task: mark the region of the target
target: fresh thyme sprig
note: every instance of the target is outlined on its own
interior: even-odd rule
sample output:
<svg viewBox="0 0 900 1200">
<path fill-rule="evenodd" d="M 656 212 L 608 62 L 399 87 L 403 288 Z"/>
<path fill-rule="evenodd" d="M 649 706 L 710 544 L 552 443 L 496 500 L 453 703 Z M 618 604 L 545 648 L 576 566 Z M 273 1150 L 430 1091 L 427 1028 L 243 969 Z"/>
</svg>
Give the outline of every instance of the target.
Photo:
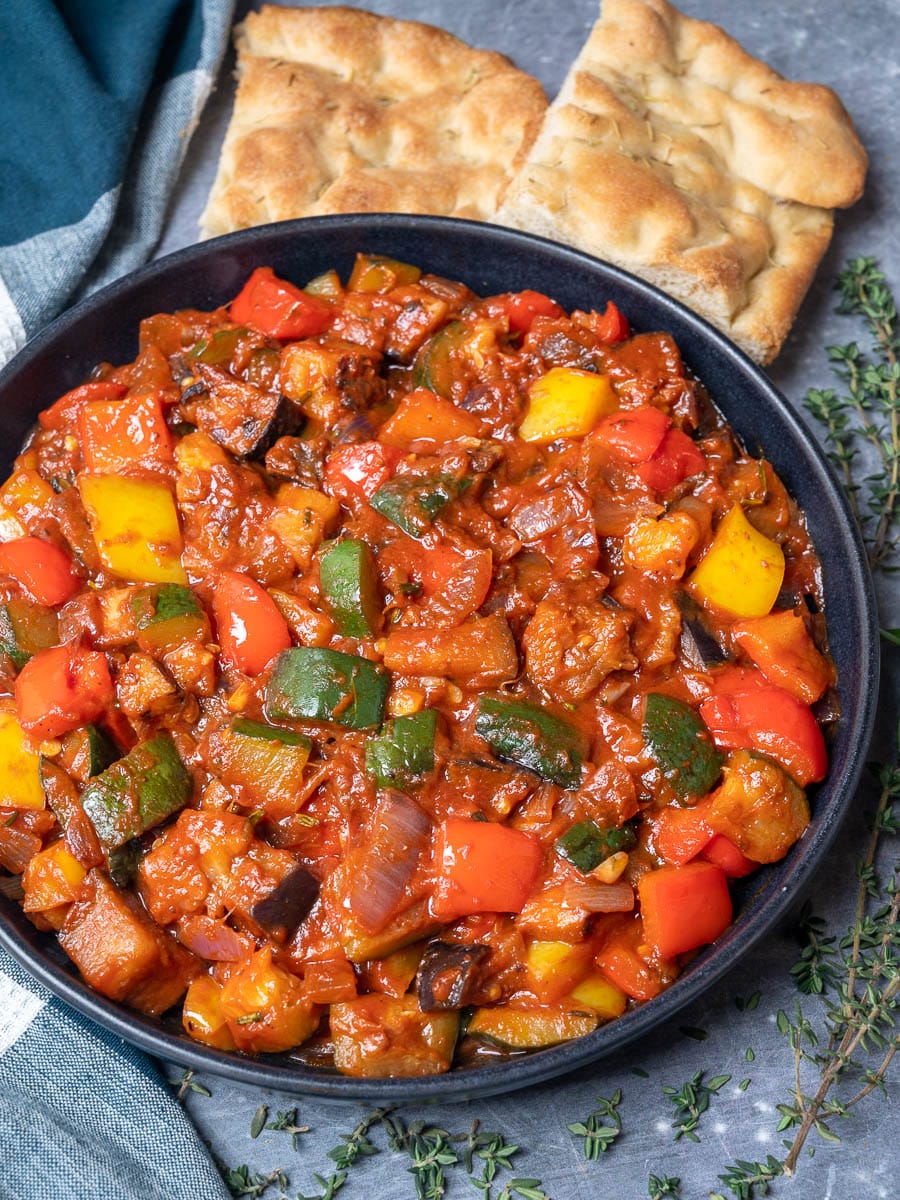
<svg viewBox="0 0 900 1200">
<path fill-rule="evenodd" d="M 669 1098 L 675 1109 L 672 1125 L 676 1141 L 683 1137 L 695 1142 L 700 1140 L 696 1132 L 701 1116 L 708 1108 L 712 1098 L 731 1078 L 730 1074 L 714 1076 L 707 1082 L 703 1081 L 704 1072 L 700 1069 L 679 1089 L 669 1086 L 663 1086 L 663 1093 Z"/>
<path fill-rule="evenodd" d="M 257 1172 L 253 1174 L 247 1164 L 234 1168 L 226 1168 L 223 1173 L 226 1184 L 235 1198 L 247 1198 L 247 1200 L 255 1200 L 271 1188 L 276 1187 L 283 1191 L 288 1185 L 288 1180 L 282 1169 L 277 1169 L 267 1176 Z"/>
<path fill-rule="evenodd" d="M 754 1162 L 738 1160 L 718 1177 L 732 1193 L 736 1200 L 752 1200 L 769 1194 L 769 1183 L 783 1174 L 782 1164 L 770 1154 L 764 1162 Z M 720 1194 L 711 1193 L 708 1200 L 725 1200 Z"/>
<path fill-rule="evenodd" d="M 840 394 L 831 389 L 810 389 L 804 403 L 813 416 L 823 424 L 830 453 L 843 478 L 849 500 L 866 538 L 871 566 L 894 569 L 898 544 L 895 527 L 900 507 L 900 341 L 897 330 L 897 305 L 874 258 L 859 257 L 851 261 L 836 281 L 842 297 L 838 312 L 862 317 L 873 342 L 870 354 L 860 348 L 856 341 L 827 348 L 835 374 L 846 390 Z M 875 468 L 866 478 L 869 495 L 864 507 L 860 504 L 861 484 L 853 475 L 861 456 Z"/>
<path fill-rule="evenodd" d="M 801 921 L 806 946 L 791 971 L 802 993 L 823 996 L 824 1010 L 814 1023 L 798 1002 L 794 1020 L 779 1012 L 778 1027 L 789 1040 L 794 1056 L 794 1080 L 789 1104 L 779 1104 L 779 1131 L 796 1130 L 783 1163 L 784 1175 L 792 1176 L 811 1130 L 830 1142 L 840 1140 L 831 1125 L 874 1090 L 884 1091 L 886 1073 L 900 1046 L 897 1015 L 900 1008 L 900 895 L 896 846 L 880 857 L 892 859 L 878 871 L 879 853 L 900 831 L 900 727 L 894 739 L 893 760 L 877 768 L 879 792 L 867 847 L 857 866 L 858 887 L 854 922 L 840 942 L 828 935 L 823 922 L 807 913 Z M 864 532 L 871 567 L 885 571 L 896 569 L 900 512 L 900 339 L 897 332 L 897 306 L 874 258 L 857 258 L 839 275 L 840 311 L 863 318 L 873 343 L 870 357 L 855 342 L 828 348 L 832 364 L 847 393 L 812 389 L 805 400 L 809 411 L 823 423 L 832 456 L 842 474 L 847 494 Z M 864 511 L 860 506 L 862 488 L 854 473 L 862 456 L 876 467 L 866 480 L 871 498 Z M 804 1068 L 815 1068 L 817 1085 L 810 1095 L 803 1089 Z M 888 629 L 885 644 L 900 640 Z M 853 1095 L 843 1096 L 849 1082 Z"/>
<path fill-rule="evenodd" d="M 681 1181 L 679 1177 L 659 1176 L 651 1174 L 648 1180 L 648 1193 L 650 1200 L 682 1200 Z"/>
<path fill-rule="evenodd" d="M 618 1088 L 610 1099 L 597 1097 L 597 1106 L 585 1120 L 566 1125 L 570 1132 L 583 1139 L 583 1153 L 589 1161 L 598 1159 L 600 1154 L 608 1151 L 615 1141 L 622 1134 L 622 1122 L 618 1109 L 622 1101 L 622 1091 Z"/>
</svg>

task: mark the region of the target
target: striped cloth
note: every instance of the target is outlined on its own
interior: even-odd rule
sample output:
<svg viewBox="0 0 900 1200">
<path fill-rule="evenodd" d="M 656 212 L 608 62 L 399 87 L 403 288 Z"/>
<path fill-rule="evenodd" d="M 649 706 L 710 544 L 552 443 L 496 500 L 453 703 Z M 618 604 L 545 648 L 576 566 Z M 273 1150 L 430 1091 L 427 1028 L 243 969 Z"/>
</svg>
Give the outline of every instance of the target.
<svg viewBox="0 0 900 1200">
<path fill-rule="evenodd" d="M 147 261 L 159 237 L 169 198 L 191 134 L 210 91 L 228 39 L 234 0 L 1 0 L 0 15 L 0 366 L 31 336 L 72 301 Z"/>
</svg>

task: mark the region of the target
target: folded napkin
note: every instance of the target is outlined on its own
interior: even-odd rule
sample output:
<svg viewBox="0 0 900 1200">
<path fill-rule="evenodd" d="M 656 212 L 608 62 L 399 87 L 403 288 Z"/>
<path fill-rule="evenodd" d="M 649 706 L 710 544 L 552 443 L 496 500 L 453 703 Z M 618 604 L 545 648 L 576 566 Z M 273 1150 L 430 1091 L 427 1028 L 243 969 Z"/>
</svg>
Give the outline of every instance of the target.
<svg viewBox="0 0 900 1200">
<path fill-rule="evenodd" d="M 139 265 L 149 257 L 159 237 L 171 191 L 190 136 L 212 86 L 228 40 L 234 0 L 4 0 L 0 7 L 0 365 L 13 355 L 27 339 L 71 301 Z"/>
<path fill-rule="evenodd" d="M 10 956 L 0 949 L 0 1200 L 227 1200 L 230 1194 L 169 1087 L 144 1054 L 69 1008 L 30 977 Z"/>
</svg>

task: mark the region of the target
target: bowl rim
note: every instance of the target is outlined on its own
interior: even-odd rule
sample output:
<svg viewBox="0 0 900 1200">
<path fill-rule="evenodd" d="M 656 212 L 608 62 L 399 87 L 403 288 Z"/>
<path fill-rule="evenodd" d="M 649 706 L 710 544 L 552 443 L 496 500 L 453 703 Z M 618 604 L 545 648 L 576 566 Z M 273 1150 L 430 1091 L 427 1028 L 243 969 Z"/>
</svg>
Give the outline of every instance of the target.
<svg viewBox="0 0 900 1200">
<path fill-rule="evenodd" d="M 828 460 L 810 430 L 768 376 L 743 351 L 707 321 L 664 292 L 619 267 L 562 244 L 502 226 L 452 218 L 397 214 L 351 214 L 305 218 L 256 227 L 188 246 L 153 261 L 84 298 L 45 327 L 0 371 L 0 394 L 83 318 L 139 288 L 165 278 L 182 267 L 239 249 L 315 234 L 345 233 L 359 250 L 361 235 L 372 241 L 379 231 L 462 238 L 520 252 L 548 255 L 561 267 L 570 264 L 618 284 L 699 339 L 727 371 L 737 372 L 767 405 L 773 406 L 794 442 L 800 443 L 824 503 L 836 514 L 848 572 L 841 589 L 853 594 L 860 619 L 856 645 L 864 689 L 856 699 L 858 716 L 851 745 L 837 777 L 830 773 L 824 785 L 829 798 L 823 812 L 816 811 L 812 830 L 777 867 L 779 883 L 763 882 L 748 902 L 739 920 L 715 943 L 703 951 L 669 989 L 580 1039 L 521 1056 L 512 1056 L 439 1075 L 368 1080 L 339 1075 L 280 1057 L 254 1057 L 204 1046 L 96 993 L 41 945 L 55 942 L 53 935 L 39 934 L 14 902 L 0 896 L 0 945 L 55 995 L 109 1031 L 153 1055 L 248 1084 L 337 1101 L 403 1102 L 414 1101 L 456 1101 L 529 1087 L 606 1057 L 666 1022 L 724 976 L 783 919 L 813 877 L 851 805 L 875 721 L 880 663 L 875 597 L 861 536 Z"/>
</svg>

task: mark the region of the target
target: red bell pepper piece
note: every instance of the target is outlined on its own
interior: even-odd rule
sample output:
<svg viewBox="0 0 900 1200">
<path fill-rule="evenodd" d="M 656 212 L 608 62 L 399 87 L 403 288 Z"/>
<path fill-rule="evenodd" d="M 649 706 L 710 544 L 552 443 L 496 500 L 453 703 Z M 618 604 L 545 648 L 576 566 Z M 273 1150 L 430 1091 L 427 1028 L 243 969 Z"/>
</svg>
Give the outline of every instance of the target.
<svg viewBox="0 0 900 1200">
<path fill-rule="evenodd" d="M 40 651 L 27 662 L 16 679 L 15 692 L 19 722 L 28 732 L 43 739 L 57 738 L 72 730 L 97 721 L 115 701 L 115 691 L 105 655 L 73 643 Z"/>
<path fill-rule="evenodd" d="M 630 335 L 630 327 L 627 319 L 612 301 L 608 301 L 603 315 L 597 314 L 594 323 L 594 329 L 597 335 L 602 341 L 613 344 L 626 340 Z"/>
<path fill-rule="evenodd" d="M 314 336 L 323 332 L 329 327 L 333 319 L 334 307 L 329 300 L 305 292 L 294 285 L 277 277 L 270 267 L 260 267 L 253 272 L 242 290 L 230 305 L 230 317 L 236 324 L 248 326 L 275 338 L 284 339 L 296 339 Z"/>
<path fill-rule="evenodd" d="M 658 450 L 671 426 L 671 419 L 660 410 L 651 406 L 642 406 L 635 409 L 621 411 L 610 415 L 601 421 L 591 438 L 609 447 L 628 462 L 634 464 L 647 462 Z"/>
<path fill-rule="evenodd" d="M 40 412 L 38 420 L 42 427 L 49 430 L 58 430 L 74 421 L 83 405 L 91 401 L 113 401 L 121 399 L 127 393 L 127 387 L 120 383 L 109 381 L 94 381 L 79 386 L 64 394 L 48 408 Z"/>
<path fill-rule="evenodd" d="M 438 832 L 436 847 L 437 880 L 432 904 L 433 914 L 442 920 L 453 920 L 460 916 L 483 912 L 518 913 L 524 906 L 539 873 L 544 852 L 539 842 L 527 834 L 496 823 L 459 818 L 451 818 L 443 822 Z"/>
<path fill-rule="evenodd" d="M 706 461 L 703 455 L 689 437 L 679 429 L 670 428 L 658 448 L 649 460 L 636 466 L 637 472 L 647 485 L 657 492 L 666 492 L 688 477 L 698 474 L 705 470 Z"/>
<path fill-rule="evenodd" d="M 810 704 L 819 698 L 834 679 L 833 668 L 816 647 L 801 616 L 792 610 L 783 610 L 763 616 L 741 620 L 732 627 L 732 638 L 756 665 L 769 682 L 785 689 L 802 702 Z"/>
<path fill-rule="evenodd" d="M 509 295 L 507 305 L 507 313 L 510 333 L 527 333 L 536 317 L 541 316 L 556 318 L 565 315 L 563 309 L 554 301 L 542 293 L 530 289 Z"/>
<path fill-rule="evenodd" d="M 740 878 L 753 872 L 759 864 L 750 859 L 728 838 L 722 834 L 716 834 L 700 853 L 700 857 L 719 866 L 729 878 Z"/>
<path fill-rule="evenodd" d="M 212 607 L 222 659 L 228 664 L 252 676 L 259 675 L 277 654 L 291 645 L 291 637 L 286 621 L 272 599 L 261 585 L 249 576 L 238 572 L 226 571 L 217 580 L 212 601 Z"/>
<path fill-rule="evenodd" d="M 173 440 L 158 396 L 146 395 L 129 397 L 119 400 L 91 400 L 82 406 L 78 414 L 78 426 L 85 466 L 88 471 L 100 474 L 115 474 L 137 464 L 153 469 L 165 466 L 173 461 Z"/>
<path fill-rule="evenodd" d="M 682 865 L 698 856 L 716 835 L 705 819 L 710 805 L 703 801 L 691 808 L 683 808 L 676 805 L 670 805 L 659 812 L 652 820 L 653 840 L 652 844 L 656 854 L 668 864 Z"/>
<path fill-rule="evenodd" d="M 702 703 L 699 710 L 717 745 L 724 749 L 754 749 L 769 756 L 782 765 L 801 787 L 824 778 L 827 771 L 827 753 L 822 732 L 810 708 L 782 688 L 765 683 L 735 683 L 731 688 L 721 675 L 715 682 L 715 694 Z"/>
<path fill-rule="evenodd" d="M 36 603 L 53 607 L 67 601 L 79 588 L 79 581 L 74 572 L 71 558 L 66 552 L 49 541 L 33 536 L 25 536 L 0 545 L 0 571 L 13 577 Z"/>
<path fill-rule="evenodd" d="M 675 975 L 671 965 L 655 961 L 647 942 L 642 920 L 638 917 L 629 920 L 627 924 L 616 926 L 603 945 L 595 960 L 602 973 L 614 984 L 635 1000 L 645 1001 L 653 998 L 662 991 L 664 985 L 663 974 Z"/>
<path fill-rule="evenodd" d="M 664 958 L 671 958 L 714 941 L 732 922 L 732 907 L 726 875 L 722 868 L 710 862 L 691 862 L 683 866 L 667 866 L 645 873 L 638 882 L 640 908 L 647 940 Z"/>
<path fill-rule="evenodd" d="M 325 464 L 325 490 L 340 500 L 359 499 L 368 499 L 386 482 L 391 478 L 397 465 L 403 456 L 403 452 L 397 448 L 375 441 L 337 446 L 330 454 Z"/>
</svg>

